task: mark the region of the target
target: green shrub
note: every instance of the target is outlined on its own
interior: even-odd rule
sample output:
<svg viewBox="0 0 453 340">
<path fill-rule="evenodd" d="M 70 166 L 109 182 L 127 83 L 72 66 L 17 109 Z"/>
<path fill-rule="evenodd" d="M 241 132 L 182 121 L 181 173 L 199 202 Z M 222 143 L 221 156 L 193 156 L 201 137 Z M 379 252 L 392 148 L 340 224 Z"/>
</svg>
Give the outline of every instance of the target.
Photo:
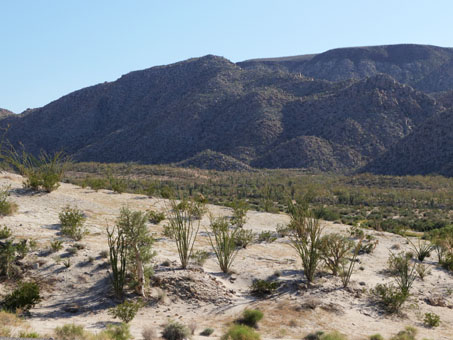
<svg viewBox="0 0 453 340">
<path fill-rule="evenodd" d="M 143 305 L 143 302 L 125 301 L 124 302 L 114 307 L 109 310 L 109 314 L 111 315 L 115 318 L 119 318 L 121 320 L 126 324 L 133 320 L 133 319 L 136 315 L 138 311 Z"/>
<path fill-rule="evenodd" d="M 191 258 L 197 265 L 202 266 L 203 266 L 206 261 L 209 257 L 210 255 L 208 251 L 202 250 L 197 250 L 192 253 Z"/>
<path fill-rule="evenodd" d="M 250 289 L 252 295 L 261 298 L 271 294 L 275 292 L 278 287 L 280 286 L 279 282 L 267 280 L 258 279 L 253 281 L 251 286 Z"/>
<path fill-rule="evenodd" d="M 329 234 L 322 237 L 321 250 L 322 248 L 322 258 L 327 267 L 330 269 L 333 275 L 337 276 L 339 271 L 342 263 L 346 262 L 346 258 L 354 247 L 354 242 L 343 236 L 339 234 L 333 233 L 334 234 Z"/>
<path fill-rule="evenodd" d="M 57 327 L 54 332 L 58 340 L 85 340 L 86 338 L 86 333 L 83 326 L 79 325 L 71 324 L 67 324 L 61 327 Z"/>
<path fill-rule="evenodd" d="M 19 337 L 22 338 L 41 338 L 41 337 L 38 333 L 34 332 L 25 332 L 23 331 L 19 333 Z"/>
<path fill-rule="evenodd" d="M 416 264 L 412 263 L 412 259 L 410 254 L 402 252 L 396 255 L 394 254 L 390 255 L 388 262 L 390 272 L 394 275 L 397 284 L 402 294 L 408 297 L 412 285 L 416 278 L 417 273 L 416 270 Z"/>
<path fill-rule="evenodd" d="M 5 186 L 0 189 L 0 216 L 6 216 L 11 215 L 15 212 L 17 211 L 17 204 L 13 202 L 8 201 L 10 186 Z"/>
<path fill-rule="evenodd" d="M 158 224 L 166 218 L 165 214 L 162 212 L 158 212 L 150 210 L 150 211 L 147 212 L 147 215 L 150 222 L 154 224 Z"/>
<path fill-rule="evenodd" d="M 320 340 L 347 340 L 347 337 L 344 335 L 336 331 L 332 332 L 326 334 L 323 334 L 320 338 Z"/>
<path fill-rule="evenodd" d="M 405 327 L 407 328 L 403 331 L 401 331 L 396 335 L 391 338 L 391 340 L 415 340 L 415 337 L 417 333 L 417 331 L 415 328 L 411 327 Z"/>
<path fill-rule="evenodd" d="M 431 251 L 435 249 L 435 246 L 429 242 L 423 241 L 419 239 L 418 239 L 417 243 L 412 242 L 408 237 L 407 240 L 410 244 L 412 248 L 415 252 L 417 256 L 417 259 L 422 262 L 425 258 L 430 256 Z"/>
<path fill-rule="evenodd" d="M 369 340 L 384 340 L 383 336 L 379 334 L 375 334 L 371 336 L 370 335 Z"/>
<path fill-rule="evenodd" d="M 235 236 L 235 243 L 236 247 L 243 248 L 245 249 L 253 240 L 254 238 L 254 234 L 252 230 L 240 229 L 239 229 Z"/>
<path fill-rule="evenodd" d="M 104 332 L 113 340 L 126 340 L 133 339 L 132 334 L 131 336 L 129 325 L 124 323 L 119 324 L 121 325 L 108 325 L 107 330 Z"/>
<path fill-rule="evenodd" d="M 447 270 L 452 271 L 453 271 L 453 253 L 451 252 L 445 255 L 441 262 L 441 266 Z"/>
<path fill-rule="evenodd" d="M 1 304 L 4 309 L 8 311 L 15 312 L 19 310 L 23 312 L 26 312 L 37 304 L 41 301 L 40 290 L 38 284 L 31 282 L 23 282 L 10 294 L 6 295 L 4 299 Z"/>
<path fill-rule="evenodd" d="M 86 233 L 86 231 L 83 225 L 86 219 L 82 211 L 77 208 L 71 208 L 70 206 L 66 206 L 59 215 L 61 226 L 61 230 L 62 234 L 71 238 L 77 241 L 81 240 Z"/>
<path fill-rule="evenodd" d="M 254 329 L 249 327 L 245 325 L 232 325 L 228 330 L 221 338 L 221 340 L 260 340 L 260 336 Z"/>
<path fill-rule="evenodd" d="M 391 284 L 387 285 L 388 284 L 378 284 L 372 291 L 372 293 L 377 300 L 383 307 L 388 313 L 395 313 L 399 311 L 401 307 L 407 299 L 408 295 L 401 291 L 401 289 Z"/>
<path fill-rule="evenodd" d="M 440 324 L 440 316 L 434 313 L 433 313 L 427 312 L 429 313 L 425 313 L 424 318 L 424 324 L 425 326 L 433 328 L 434 327 L 438 327 Z"/>
<path fill-rule="evenodd" d="M 201 333 L 200 331 L 200 335 L 203 336 L 209 336 L 213 334 L 214 333 L 214 329 L 210 328 L 205 328 Z"/>
<path fill-rule="evenodd" d="M 264 316 L 262 312 L 258 310 L 250 309 L 245 309 L 243 312 L 242 317 L 236 321 L 240 324 L 245 325 L 249 327 L 257 328 L 258 324 L 258 323 L 263 317 Z"/>
<path fill-rule="evenodd" d="M 187 339 L 190 335 L 190 330 L 184 325 L 180 323 L 172 321 L 170 321 L 170 322 L 166 324 L 164 328 L 162 333 L 162 337 L 167 340 L 180 340 Z"/>
<path fill-rule="evenodd" d="M 10 237 L 12 234 L 12 233 L 11 229 L 6 226 L 2 226 L 4 227 L 1 229 L 0 230 L 0 240 L 2 239 L 6 239 Z"/>
<path fill-rule="evenodd" d="M 258 237 L 257 241 L 261 243 L 261 242 L 270 243 L 274 242 L 277 238 L 272 231 L 262 231 L 258 236 Z"/>
<path fill-rule="evenodd" d="M 324 335 L 324 332 L 322 331 L 316 331 L 318 332 L 308 334 L 308 335 L 304 337 L 304 340 L 320 340 L 322 335 Z"/>
<path fill-rule="evenodd" d="M 63 247 L 63 242 L 60 240 L 54 239 L 56 240 L 51 241 L 50 245 L 52 252 L 56 252 L 60 251 Z"/>
</svg>

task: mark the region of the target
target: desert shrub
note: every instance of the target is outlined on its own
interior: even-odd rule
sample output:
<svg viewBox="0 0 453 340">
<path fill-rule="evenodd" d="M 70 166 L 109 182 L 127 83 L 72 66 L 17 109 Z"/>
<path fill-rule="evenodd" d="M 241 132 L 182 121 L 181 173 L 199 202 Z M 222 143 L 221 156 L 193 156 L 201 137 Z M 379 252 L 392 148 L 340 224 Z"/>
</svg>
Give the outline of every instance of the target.
<svg viewBox="0 0 453 340">
<path fill-rule="evenodd" d="M 52 252 L 56 252 L 60 251 L 63 247 L 63 242 L 60 240 L 54 239 L 56 240 L 51 241 L 50 245 L 51 249 Z"/>
<path fill-rule="evenodd" d="M 23 282 L 11 293 L 5 296 L 1 304 L 4 309 L 8 311 L 15 312 L 19 310 L 23 312 L 26 312 L 37 304 L 41 301 L 40 293 L 40 289 L 37 283 L 31 282 Z"/>
<path fill-rule="evenodd" d="M 323 236 L 321 242 L 321 256 L 326 265 L 331 271 L 333 275 L 337 276 L 340 269 L 341 264 L 346 261 L 346 257 L 350 252 L 354 246 L 354 242 L 343 236 L 339 234 L 334 233 Z"/>
<path fill-rule="evenodd" d="M 22 338 L 41 338 L 41 336 L 36 332 L 26 332 L 22 331 L 19 333 L 19 337 Z"/>
<path fill-rule="evenodd" d="M 359 251 L 359 254 L 371 254 L 375 250 L 377 246 L 379 241 L 376 239 L 371 235 L 367 235 L 360 239 L 362 240 L 361 244 L 361 247 Z"/>
<path fill-rule="evenodd" d="M 12 233 L 11 229 L 6 226 L 2 226 L 4 227 L 0 229 L 0 240 L 9 238 L 12 234 Z"/>
<path fill-rule="evenodd" d="M 440 324 L 440 316 L 434 313 L 433 313 L 427 312 L 429 313 L 425 313 L 424 318 L 424 324 L 425 326 L 433 328 L 434 327 L 438 327 Z"/>
<path fill-rule="evenodd" d="M 399 312 L 401 307 L 407 299 L 408 295 L 402 292 L 400 288 L 394 285 L 390 284 L 378 284 L 372 291 L 372 295 L 376 298 L 377 302 L 381 304 L 384 309 L 389 313 L 394 313 Z"/>
<path fill-rule="evenodd" d="M 144 340 L 153 340 L 157 339 L 157 333 L 154 327 L 148 326 L 142 330 L 142 336 Z"/>
<path fill-rule="evenodd" d="M 352 275 L 354 271 L 354 268 L 357 262 L 357 257 L 359 253 L 362 246 L 363 239 L 362 239 L 357 242 L 357 243 L 354 248 L 352 254 L 352 258 L 348 259 L 349 260 L 341 261 L 339 262 L 340 270 L 340 277 L 344 288 L 347 288 L 349 284 Z M 362 269 L 362 267 L 359 268 Z"/>
<path fill-rule="evenodd" d="M 86 229 L 84 228 L 84 224 L 86 219 L 82 211 L 77 208 L 73 208 L 69 206 L 67 206 L 59 213 L 59 217 L 61 225 L 61 230 L 62 234 L 67 236 L 77 241 L 81 240 L 86 233 Z"/>
<path fill-rule="evenodd" d="M 200 331 L 200 335 L 203 336 L 209 336 L 213 334 L 214 333 L 214 329 L 210 328 L 205 328 L 201 333 Z"/>
<path fill-rule="evenodd" d="M 397 334 L 390 339 L 392 340 L 415 340 L 415 337 L 417 333 L 417 331 L 415 328 L 411 327 L 405 327 L 407 328 L 403 331 L 401 331 Z"/>
<path fill-rule="evenodd" d="M 114 318 L 118 318 L 126 324 L 133 320 L 139 310 L 143 305 L 142 301 L 136 302 L 127 300 L 122 303 L 114 307 L 109 310 L 109 314 L 113 316 Z"/>
<path fill-rule="evenodd" d="M 112 270 L 111 277 L 116 296 L 122 296 L 124 289 L 124 285 L 126 282 L 126 272 L 128 268 L 132 278 L 131 285 L 134 286 L 137 293 L 144 296 L 144 289 L 146 278 L 146 272 L 149 272 L 151 268 L 147 268 L 146 265 L 155 256 L 155 252 L 151 251 L 154 240 L 146 227 L 147 217 L 143 212 L 137 211 L 133 212 L 126 208 L 122 208 L 115 226 L 112 230 L 107 229 L 110 259 Z"/>
<path fill-rule="evenodd" d="M 396 255 L 392 253 L 389 258 L 388 263 L 390 272 L 394 275 L 396 282 L 402 294 L 407 297 L 409 296 L 409 292 L 416 277 L 416 264 L 412 262 L 411 256 L 407 253 L 402 252 Z"/>
<path fill-rule="evenodd" d="M 427 257 L 429 257 L 431 252 L 434 248 L 434 246 L 429 242 L 423 241 L 419 239 L 416 243 L 412 242 L 408 237 L 407 240 L 410 244 L 417 257 L 418 260 L 422 262 Z"/>
<path fill-rule="evenodd" d="M 166 324 L 164 328 L 162 333 L 162 337 L 167 340 L 180 340 L 187 339 L 190 335 L 190 330 L 184 325 L 180 323 L 174 321 L 170 321 L 170 322 Z"/>
<path fill-rule="evenodd" d="M 252 242 L 254 238 L 254 234 L 252 230 L 240 229 L 236 232 L 235 239 L 235 245 L 240 248 L 244 248 L 244 249 Z"/>
<path fill-rule="evenodd" d="M 232 202 L 231 207 L 233 210 L 233 215 L 231 219 L 232 224 L 236 226 L 237 227 L 242 228 L 246 222 L 246 216 L 248 209 L 249 211 L 249 206 L 247 202 L 242 200 L 236 200 Z"/>
<path fill-rule="evenodd" d="M 441 264 L 441 266 L 447 270 L 452 271 L 453 271 L 453 252 L 452 254 L 451 252 L 446 254 L 440 264 Z"/>
<path fill-rule="evenodd" d="M 99 178 L 87 177 L 83 180 L 82 185 L 82 187 L 89 187 L 93 190 L 97 191 L 104 188 L 107 188 L 107 179 L 105 178 Z"/>
<path fill-rule="evenodd" d="M 351 226 L 349 230 L 349 232 L 350 236 L 357 239 L 361 239 L 365 237 L 365 235 L 364 230 L 357 226 Z"/>
<path fill-rule="evenodd" d="M 242 316 L 237 321 L 237 323 L 248 326 L 249 327 L 257 328 L 258 326 L 258 322 L 263 318 L 264 314 L 259 310 L 249 309 L 245 309 L 243 312 Z"/>
<path fill-rule="evenodd" d="M 320 340 L 321 336 L 325 334 L 324 333 L 323 331 L 316 331 L 318 332 L 310 333 L 304 337 L 304 340 Z"/>
<path fill-rule="evenodd" d="M 178 204 L 173 200 L 171 203 L 171 208 L 168 214 L 169 218 L 169 227 L 176 243 L 177 248 L 182 268 L 186 269 L 193 250 L 193 246 L 195 242 L 200 226 L 200 219 L 204 209 L 199 203 L 192 201 L 183 201 Z"/>
<path fill-rule="evenodd" d="M 418 263 L 416 267 L 416 271 L 418 275 L 421 280 L 424 280 L 425 277 L 431 273 L 430 268 L 426 266 L 421 263 Z"/>
<path fill-rule="evenodd" d="M 340 215 L 338 212 L 323 206 L 318 207 L 314 208 L 313 212 L 314 216 L 318 219 L 321 219 L 329 221 L 335 221 L 340 219 Z"/>
<path fill-rule="evenodd" d="M 259 297 L 261 298 L 271 294 L 274 293 L 279 286 L 280 284 L 276 281 L 272 281 L 266 280 L 258 279 L 253 281 L 251 286 L 250 287 L 250 291 L 253 296 Z"/>
<path fill-rule="evenodd" d="M 58 152 L 53 154 L 48 154 L 43 151 L 36 157 L 22 149 L 22 152 L 18 152 L 10 143 L 9 149 L 3 151 L 2 158 L 16 171 L 17 171 L 25 178 L 24 187 L 34 190 L 43 190 L 47 192 L 51 192 L 59 187 L 59 183 L 69 162 L 68 158 L 64 156 L 62 152 Z"/>
<path fill-rule="evenodd" d="M 221 338 L 221 340 L 260 340 L 260 336 L 259 335 L 254 329 L 249 327 L 245 325 L 232 325 L 228 330 Z"/>
<path fill-rule="evenodd" d="M 262 231 L 258 236 L 257 241 L 261 243 L 261 242 L 270 243 L 274 242 L 277 238 L 277 236 L 271 231 Z"/>
<path fill-rule="evenodd" d="M 321 335 L 320 340 L 347 340 L 347 337 L 344 335 L 336 331 L 335 331 Z"/>
<path fill-rule="evenodd" d="M 151 210 L 147 212 L 147 215 L 150 222 L 154 224 L 158 224 L 166 218 L 165 214 L 163 212 L 159 212 Z"/>
<path fill-rule="evenodd" d="M 289 227 L 282 224 L 278 224 L 276 228 L 276 232 L 278 237 L 282 238 L 290 235 L 290 231 L 291 231 Z"/>
<path fill-rule="evenodd" d="M 212 248 L 215 254 L 221 270 L 225 273 L 228 273 L 235 258 L 237 254 L 239 249 L 236 245 L 235 241 L 236 235 L 241 230 L 238 226 L 230 227 L 227 218 L 219 218 L 215 219 L 211 218 L 210 227 L 210 233 L 208 233 L 209 240 Z"/>
<path fill-rule="evenodd" d="M 210 254 L 208 251 L 202 250 L 197 250 L 192 253 L 191 258 L 197 265 L 202 266 L 203 266 L 207 259 L 209 258 Z"/>
<path fill-rule="evenodd" d="M 17 211 L 17 204 L 8 200 L 9 194 L 10 186 L 3 186 L 0 190 L 0 216 L 6 216 L 11 215 L 15 212 Z"/>
<path fill-rule="evenodd" d="M 321 259 L 322 249 L 322 241 L 321 237 L 322 229 L 318 219 L 312 216 L 311 212 L 307 210 L 305 204 L 297 203 L 290 208 L 291 220 L 290 224 L 291 232 L 291 244 L 298 254 L 302 261 L 304 274 L 309 284 L 313 282 L 319 264 Z"/>
<path fill-rule="evenodd" d="M 15 266 L 15 262 L 18 256 L 17 251 L 17 245 L 10 238 L 4 242 L 0 248 L 0 269 L 1 275 L 5 276 L 9 279 L 13 277 L 13 276 L 17 274 L 17 267 Z"/>
<path fill-rule="evenodd" d="M 118 325 L 108 325 L 106 330 L 105 333 L 106 334 L 113 340 L 126 340 L 133 339 L 132 334 L 131 336 L 129 325 L 124 323 L 122 323 Z"/>
<path fill-rule="evenodd" d="M 66 324 L 61 327 L 57 327 L 54 331 L 55 335 L 56 336 L 58 340 L 85 340 L 87 336 L 83 326 L 79 325 L 71 324 Z"/>
<path fill-rule="evenodd" d="M 127 187 L 127 181 L 122 178 L 110 176 L 109 174 L 108 179 L 110 187 L 115 193 L 119 193 L 120 194 L 126 191 Z"/>
<path fill-rule="evenodd" d="M 371 335 L 369 338 L 369 340 L 384 340 L 383 336 L 379 334 L 373 334 L 375 335 Z"/>
</svg>

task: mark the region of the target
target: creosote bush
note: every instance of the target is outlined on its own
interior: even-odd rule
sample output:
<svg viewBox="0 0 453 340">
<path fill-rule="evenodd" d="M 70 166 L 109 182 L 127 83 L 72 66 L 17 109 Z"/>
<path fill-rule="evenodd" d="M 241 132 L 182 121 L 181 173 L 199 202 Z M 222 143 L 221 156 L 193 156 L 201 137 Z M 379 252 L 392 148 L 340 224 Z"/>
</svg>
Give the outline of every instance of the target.
<svg viewBox="0 0 453 340">
<path fill-rule="evenodd" d="M 394 285 L 390 284 L 379 284 L 372 290 L 372 294 L 388 313 L 397 313 L 408 297 L 408 295 L 402 292 L 400 288 Z"/>
<path fill-rule="evenodd" d="M 438 327 L 440 324 L 440 316 L 434 313 L 429 312 L 424 314 L 424 325 L 431 328 Z"/>
<path fill-rule="evenodd" d="M 237 231 L 237 232 L 235 236 L 235 245 L 240 248 L 246 249 L 249 244 L 253 242 L 254 238 L 254 234 L 252 230 L 246 229 L 242 229 L 242 228 Z"/>
<path fill-rule="evenodd" d="M 110 309 L 109 312 L 114 318 L 118 318 L 126 324 L 133 320 L 139 310 L 143 305 L 144 304 L 140 301 L 136 302 L 127 300 L 122 303 Z"/>
<path fill-rule="evenodd" d="M 343 236 L 334 232 L 333 234 L 329 234 L 322 237 L 322 242 L 321 246 L 322 251 L 321 255 L 323 260 L 326 265 L 331 271 L 334 276 L 338 275 L 342 263 L 346 262 L 346 258 L 354 246 L 354 242 Z"/>
<path fill-rule="evenodd" d="M 190 330 L 184 325 L 180 323 L 174 321 L 170 321 L 170 322 L 166 324 L 164 328 L 162 333 L 162 337 L 167 340 L 183 340 L 189 338 L 190 334 Z"/>
<path fill-rule="evenodd" d="M 257 328 L 258 326 L 258 322 L 263 318 L 264 314 L 259 310 L 249 309 L 245 309 L 243 312 L 242 317 L 237 320 L 237 323 L 248 326 L 249 327 Z"/>
<path fill-rule="evenodd" d="M 84 214 L 82 211 L 75 207 L 66 206 L 59 214 L 59 217 L 61 225 L 61 232 L 62 234 L 71 238 L 77 241 L 81 240 L 87 232 L 85 228 L 84 229 L 84 224 L 86 219 Z"/>
<path fill-rule="evenodd" d="M 1 303 L 1 306 L 6 310 L 12 312 L 19 312 L 17 311 L 25 312 L 29 311 L 34 306 L 41 301 L 40 289 L 37 283 L 31 282 L 23 282 L 11 293 L 5 296 L 5 297 Z"/>
<path fill-rule="evenodd" d="M 237 324 L 230 327 L 226 333 L 221 337 L 221 340 L 260 340 L 260 335 L 252 328 L 245 325 L 241 325 Z"/>
<path fill-rule="evenodd" d="M 265 297 L 271 294 L 273 294 L 280 285 L 280 283 L 276 281 L 265 280 L 259 279 L 255 279 L 250 287 L 250 293 L 254 296 L 261 298 Z"/>
</svg>

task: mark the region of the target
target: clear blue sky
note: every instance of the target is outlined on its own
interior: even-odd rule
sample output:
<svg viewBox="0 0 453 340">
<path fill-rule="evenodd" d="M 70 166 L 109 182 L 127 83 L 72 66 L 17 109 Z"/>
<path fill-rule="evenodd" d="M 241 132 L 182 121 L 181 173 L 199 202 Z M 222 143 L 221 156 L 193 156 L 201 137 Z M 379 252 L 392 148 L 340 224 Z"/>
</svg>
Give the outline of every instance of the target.
<svg viewBox="0 0 453 340">
<path fill-rule="evenodd" d="M 20 112 L 29 107 L 42 106 L 74 90 L 105 81 L 111 81 L 128 72 L 208 54 L 221 55 L 233 61 L 239 61 L 251 58 L 281 56 L 315 53 L 338 47 L 404 43 L 430 44 L 449 47 L 453 46 L 453 0 L 401 0 L 317 0 L 155 0 L 142 1 L 126 0 L 0 0 L 0 107 Z"/>
</svg>

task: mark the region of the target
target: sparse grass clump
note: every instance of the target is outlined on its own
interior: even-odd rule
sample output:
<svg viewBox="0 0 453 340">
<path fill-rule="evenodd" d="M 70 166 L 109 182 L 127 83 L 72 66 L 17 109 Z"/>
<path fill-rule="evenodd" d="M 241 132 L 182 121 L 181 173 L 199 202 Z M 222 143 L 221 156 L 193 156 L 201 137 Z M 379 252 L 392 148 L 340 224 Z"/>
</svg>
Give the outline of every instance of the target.
<svg viewBox="0 0 453 340">
<path fill-rule="evenodd" d="M 192 253 L 191 258 L 197 265 L 202 266 L 203 266 L 206 261 L 209 257 L 210 255 L 208 251 L 202 250 L 197 250 Z"/>
<path fill-rule="evenodd" d="M 170 322 L 166 324 L 162 333 L 162 337 L 167 340 L 182 340 L 187 339 L 190 335 L 190 330 L 184 325 L 180 323 L 174 321 L 170 321 Z"/>
<path fill-rule="evenodd" d="M 375 335 L 371 335 L 369 338 L 369 340 L 384 340 L 384 337 L 382 335 L 378 334 L 373 334 Z"/>
<path fill-rule="evenodd" d="M 159 212 L 152 210 L 151 210 L 147 212 L 147 215 L 150 222 L 154 224 L 158 224 L 166 218 L 165 214 L 163 212 Z"/>
<path fill-rule="evenodd" d="M 411 327 L 405 327 L 407 328 L 403 331 L 401 331 L 397 334 L 390 339 L 392 340 L 415 340 L 415 337 L 417 333 L 417 331 L 415 328 Z"/>
<path fill-rule="evenodd" d="M 86 219 L 82 211 L 77 208 L 73 207 L 67 206 L 60 212 L 59 217 L 61 225 L 61 230 L 62 234 L 71 238 L 77 241 L 81 240 L 86 233 L 86 229 L 84 228 L 84 224 Z"/>
<path fill-rule="evenodd" d="M 271 231 L 262 231 L 258 236 L 258 237 L 257 241 L 260 243 L 273 243 L 277 238 L 277 236 Z"/>
<path fill-rule="evenodd" d="M 12 234 L 12 233 L 11 229 L 6 226 L 2 226 L 4 227 L 0 229 L 0 240 L 6 239 L 10 237 Z"/>
<path fill-rule="evenodd" d="M 252 328 L 245 325 L 232 325 L 228 330 L 221 338 L 221 340 L 260 340 L 260 335 Z"/>
<path fill-rule="evenodd" d="M 85 340 L 87 336 L 83 326 L 74 324 L 66 324 L 61 327 L 57 327 L 54 331 L 55 335 L 56 336 L 58 340 Z"/>
<path fill-rule="evenodd" d="M 321 335 L 320 340 L 347 340 L 347 338 L 346 336 L 342 334 L 337 331 L 335 331 Z"/>
</svg>

